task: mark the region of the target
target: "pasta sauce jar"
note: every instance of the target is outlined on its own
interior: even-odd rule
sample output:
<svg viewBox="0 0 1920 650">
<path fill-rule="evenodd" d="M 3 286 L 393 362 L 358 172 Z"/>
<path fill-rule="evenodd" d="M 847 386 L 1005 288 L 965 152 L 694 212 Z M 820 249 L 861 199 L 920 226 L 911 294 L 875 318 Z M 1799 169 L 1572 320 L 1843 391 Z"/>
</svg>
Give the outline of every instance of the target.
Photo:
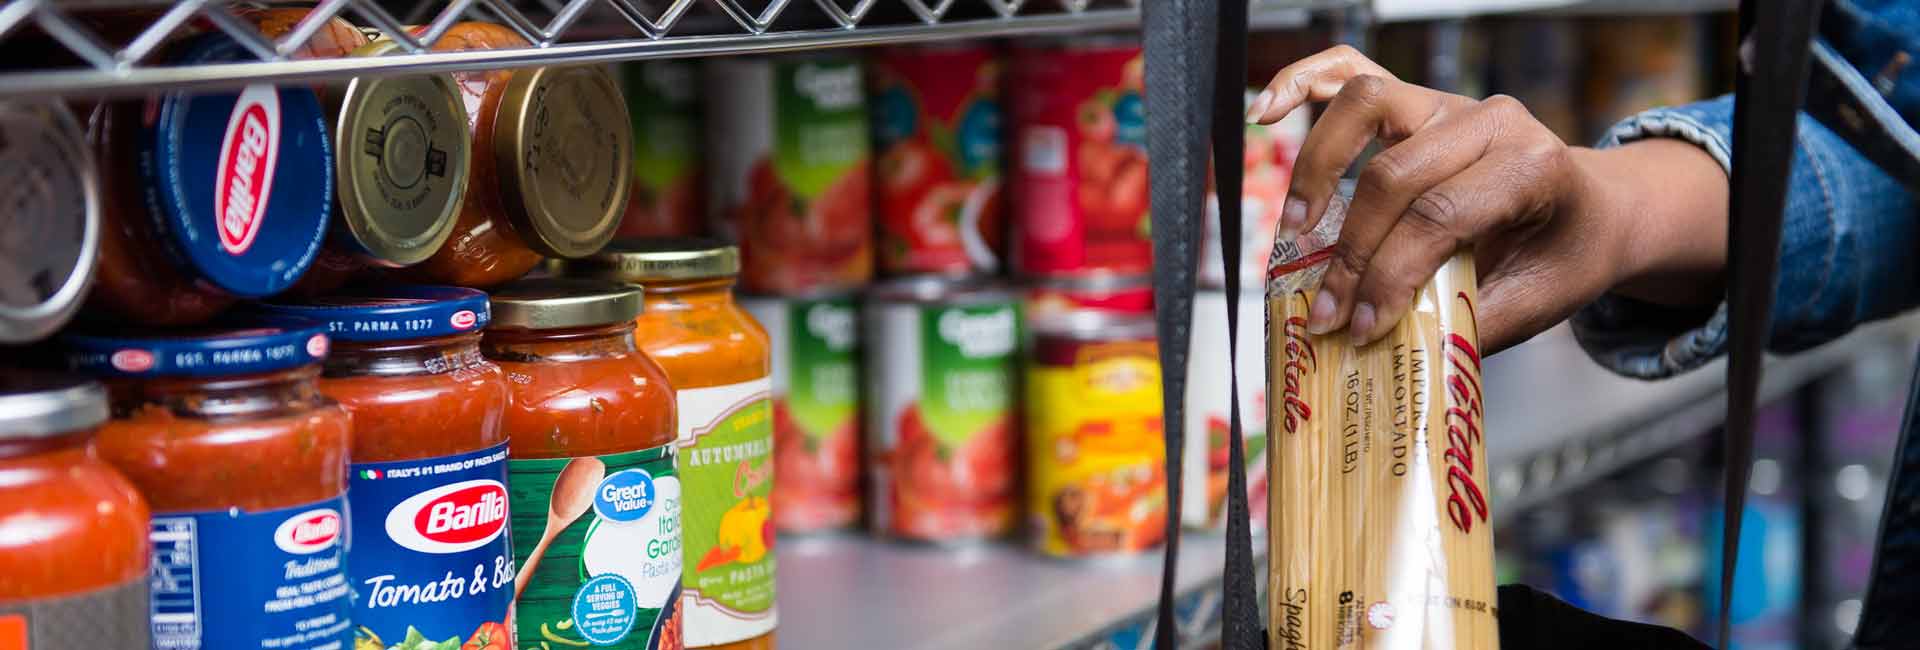
<svg viewBox="0 0 1920 650">
<path fill-rule="evenodd" d="M 552 278 L 515 282 L 493 293 L 494 320 L 482 340 L 482 353 L 505 370 L 509 404 L 501 424 L 509 440 L 510 511 L 514 550 L 515 627 L 521 647 L 605 647 L 639 650 L 683 648 L 680 610 L 682 489 L 675 468 L 673 396 L 664 371 L 634 347 L 634 320 L 644 307 L 640 288 L 609 281 Z"/>
<path fill-rule="evenodd" d="M 633 332 L 640 347 L 663 368 L 675 389 L 678 419 L 679 477 L 687 489 L 683 607 L 687 610 L 687 647 L 772 648 L 776 622 L 774 542 L 771 499 L 774 479 L 772 417 L 767 338 L 763 328 L 735 303 L 731 290 L 740 267 L 737 248 L 708 240 L 620 240 L 598 255 L 563 266 L 564 273 L 612 278 L 646 287 L 646 309 Z"/>
<path fill-rule="evenodd" d="M 490 320 L 487 296 L 478 290 L 436 286 L 398 286 L 360 292 L 330 294 L 296 304 L 263 304 L 259 310 L 325 322 L 333 342 L 318 386 L 353 416 L 353 439 L 350 470 L 352 561 L 349 572 L 355 593 L 355 642 L 389 647 L 414 634 L 435 642 L 472 643 L 479 647 L 509 636 L 507 615 L 512 599 L 513 569 L 508 530 L 507 439 L 500 425 L 508 397 L 503 372 L 479 353 L 480 333 Z"/>
<path fill-rule="evenodd" d="M 152 506 L 151 626 L 154 647 L 194 650 L 250 650 L 345 647 L 352 643 L 350 590 L 345 565 L 345 497 L 350 434 L 349 415 L 319 392 L 316 381 L 329 341 L 323 326 L 307 321 L 259 316 L 213 328 L 136 338 L 78 334 L 64 336 L 71 366 L 107 378 L 116 417 L 102 428 L 95 442 L 100 455 L 128 476 Z"/>
<path fill-rule="evenodd" d="M 107 394 L 99 384 L 72 376 L 0 369 L 0 474 L 9 477 L 0 487 L 0 539 L 9 541 L 0 545 L 0 648 L 28 648 L 49 650 L 148 649 L 148 505 L 124 476 L 100 459 L 89 445 L 94 429 L 108 418 Z"/>
<path fill-rule="evenodd" d="M 332 151 L 318 97 L 307 87 L 254 84 L 235 91 L 198 94 L 176 92 L 138 102 L 100 104 L 92 112 L 89 136 L 101 159 L 104 203 L 97 276 L 88 307 L 102 316 L 153 325 L 186 325 L 206 322 L 239 299 L 271 295 L 291 287 L 312 264 L 324 240 L 333 201 Z M 169 49 L 171 62 L 185 65 L 254 60 L 252 53 L 224 35 L 207 33 Z"/>
</svg>

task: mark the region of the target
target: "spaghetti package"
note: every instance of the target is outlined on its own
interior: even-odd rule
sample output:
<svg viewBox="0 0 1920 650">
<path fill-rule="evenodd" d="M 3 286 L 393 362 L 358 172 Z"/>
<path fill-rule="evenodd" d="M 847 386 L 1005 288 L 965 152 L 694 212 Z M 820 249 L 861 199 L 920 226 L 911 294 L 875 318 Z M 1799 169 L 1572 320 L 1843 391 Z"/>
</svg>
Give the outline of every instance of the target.
<svg viewBox="0 0 1920 650">
<path fill-rule="evenodd" d="M 1308 313 L 1345 215 L 1345 201 L 1337 196 L 1320 225 L 1297 240 L 1276 242 L 1267 278 L 1269 447 L 1270 645 L 1274 650 L 1481 650 L 1498 648 L 1490 511 L 1482 426 L 1484 413 L 1475 315 L 1476 279 L 1470 251 L 1454 255 L 1420 291 L 1412 308 L 1387 338 L 1356 348 L 1345 331 L 1317 337 L 1306 330 Z"/>
</svg>

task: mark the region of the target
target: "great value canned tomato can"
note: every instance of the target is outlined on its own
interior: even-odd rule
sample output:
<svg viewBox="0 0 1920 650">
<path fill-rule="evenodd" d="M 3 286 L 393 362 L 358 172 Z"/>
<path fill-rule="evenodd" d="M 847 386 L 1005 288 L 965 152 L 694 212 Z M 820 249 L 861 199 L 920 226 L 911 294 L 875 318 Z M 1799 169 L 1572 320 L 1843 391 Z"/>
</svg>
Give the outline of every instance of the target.
<svg viewBox="0 0 1920 650">
<path fill-rule="evenodd" d="M 775 525 L 784 533 L 810 533 L 845 529 L 858 523 L 861 514 L 859 485 L 861 469 L 859 355 L 861 342 L 856 303 L 852 293 L 825 293 L 799 297 L 741 296 L 740 303 L 765 328 L 770 338 L 773 397 L 774 458 L 777 480 L 772 496 Z"/>
<path fill-rule="evenodd" d="M 887 48 L 872 58 L 870 103 L 875 129 L 880 269 L 891 274 L 993 272 L 1000 267 L 1005 241 L 1001 175 L 1002 142 L 1001 71 L 997 50 L 982 43 Z"/>
<path fill-rule="evenodd" d="M 1140 273 L 1149 269 L 1151 257 L 1149 230 L 1143 58 L 1137 42 L 1106 38 L 1017 49 L 1012 65 L 1016 87 L 1023 90 L 1014 103 L 1014 168 L 1016 268 L 1026 275 L 1043 275 L 1101 270 Z"/>
<path fill-rule="evenodd" d="M 1005 535 L 1016 525 L 1018 464 L 1016 375 L 1021 337 L 1020 304 L 1013 292 L 990 283 L 920 276 L 881 284 L 868 293 L 864 329 L 871 343 L 867 357 L 870 519 L 876 533 L 908 540 L 943 542 L 977 540 Z"/>
</svg>

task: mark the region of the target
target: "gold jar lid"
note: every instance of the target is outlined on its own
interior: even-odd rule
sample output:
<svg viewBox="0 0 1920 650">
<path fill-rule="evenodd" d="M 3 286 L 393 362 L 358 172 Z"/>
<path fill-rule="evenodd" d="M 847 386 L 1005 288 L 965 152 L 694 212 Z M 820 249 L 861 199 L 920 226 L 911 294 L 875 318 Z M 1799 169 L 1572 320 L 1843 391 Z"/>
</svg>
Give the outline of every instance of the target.
<svg viewBox="0 0 1920 650">
<path fill-rule="evenodd" d="M 376 263 L 403 267 L 424 261 L 437 252 L 453 231 L 468 183 L 470 144 L 466 111 L 454 79 L 441 73 L 390 77 L 362 77 L 351 80 L 338 95 L 338 115 L 333 133 L 341 224 L 358 253 Z M 380 40 L 354 50 L 353 56 L 380 56 L 399 50 L 397 41 Z"/>
<path fill-rule="evenodd" d="M 603 66 L 586 65 L 529 69 L 515 72 L 503 93 L 496 116 L 493 140 L 504 207 L 528 245 L 545 256 L 575 258 L 596 252 L 612 238 L 627 207 L 633 146 L 630 119 L 620 91 Z"/>
<path fill-rule="evenodd" d="M 740 272 L 740 259 L 737 247 L 714 239 L 690 237 L 686 238 L 630 238 L 613 240 L 599 252 L 579 259 L 555 260 L 550 268 L 562 276 L 604 278 L 639 284 L 732 277 Z"/>
<path fill-rule="evenodd" d="M 544 330 L 599 326 L 631 321 L 643 312 L 643 290 L 638 286 L 610 280 L 585 278 L 535 278 L 519 280 L 495 289 L 490 295 L 492 318 L 491 329 Z"/>
</svg>

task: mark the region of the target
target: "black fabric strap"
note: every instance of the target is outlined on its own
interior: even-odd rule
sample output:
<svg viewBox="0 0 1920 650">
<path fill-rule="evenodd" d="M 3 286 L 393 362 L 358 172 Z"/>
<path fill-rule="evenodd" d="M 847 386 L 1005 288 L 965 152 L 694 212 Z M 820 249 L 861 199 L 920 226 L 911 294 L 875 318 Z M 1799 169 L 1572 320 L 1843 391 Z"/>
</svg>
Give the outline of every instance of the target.
<svg viewBox="0 0 1920 650">
<path fill-rule="evenodd" d="M 1241 250 L 1243 161 L 1245 126 L 1243 121 L 1247 48 L 1248 2 L 1226 0 L 1219 6 L 1216 69 L 1220 76 L 1215 85 L 1212 126 L 1214 183 L 1219 215 L 1217 230 L 1225 281 L 1226 321 L 1228 325 L 1229 413 L 1229 455 L 1225 521 L 1227 542 L 1223 583 L 1223 650 L 1260 650 L 1267 640 L 1257 601 L 1248 498 L 1246 468 L 1237 362 L 1242 270 Z"/>
<path fill-rule="evenodd" d="M 1881 516 L 1878 538 L 1861 615 L 1856 628 L 1852 646 L 1861 650 L 1891 650 L 1913 647 L 1920 632 L 1920 442 L 1915 441 L 1914 432 L 1920 425 L 1920 362 L 1916 362 L 1916 373 L 1910 382 L 1904 420 L 1895 451 L 1893 466 Z"/>
<path fill-rule="evenodd" d="M 1725 648 L 1730 641 L 1730 609 L 1744 507 L 1753 458 L 1753 430 L 1758 388 L 1763 371 L 1763 353 L 1770 327 L 1787 184 L 1796 140 L 1797 117 L 1803 98 L 1811 54 L 1809 46 L 1819 17 L 1820 0 L 1741 0 L 1739 16 L 1741 40 L 1734 113 L 1728 251 L 1729 356 L 1725 432 L 1724 522 L 1717 616 L 1719 645 Z"/>
</svg>

